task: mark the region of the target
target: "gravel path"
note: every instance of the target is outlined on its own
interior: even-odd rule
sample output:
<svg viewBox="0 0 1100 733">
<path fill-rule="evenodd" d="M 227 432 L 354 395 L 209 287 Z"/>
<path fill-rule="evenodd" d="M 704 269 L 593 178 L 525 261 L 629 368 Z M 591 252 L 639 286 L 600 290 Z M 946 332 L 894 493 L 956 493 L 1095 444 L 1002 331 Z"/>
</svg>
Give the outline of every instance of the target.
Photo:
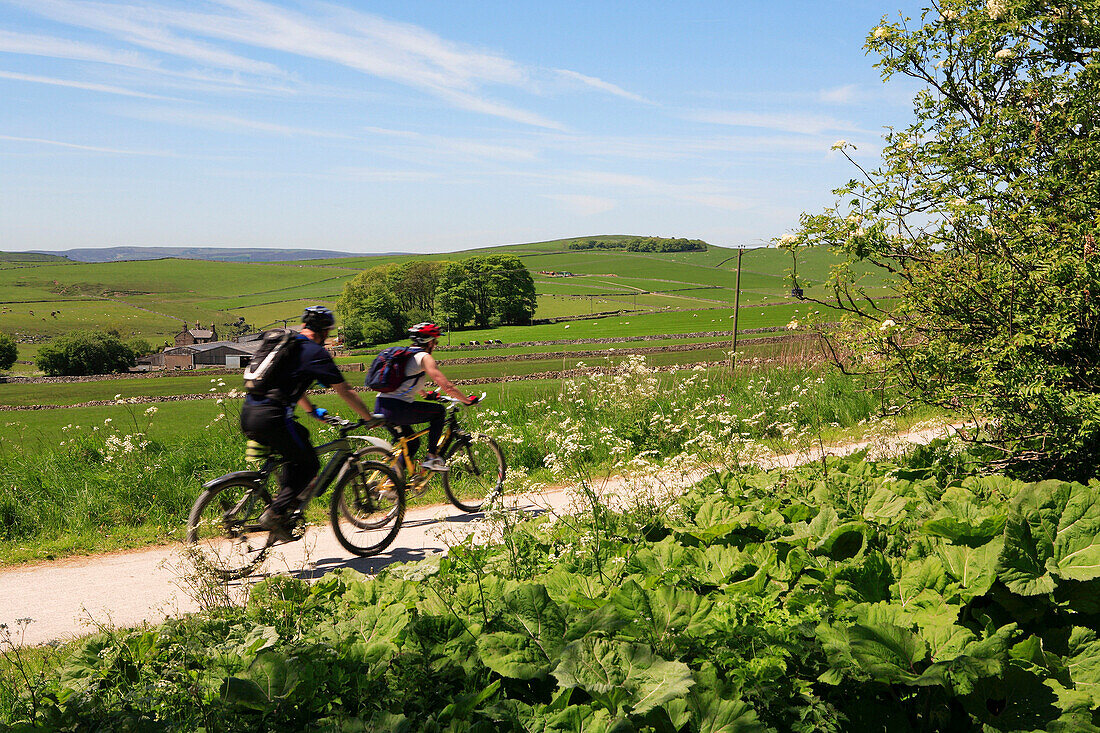
<svg viewBox="0 0 1100 733">
<path fill-rule="evenodd" d="M 196 611 L 199 607 L 187 582 L 186 563 L 177 545 L 38 563 L 0 571 L 0 622 L 13 626 L 17 619 L 31 618 L 20 641 L 28 646 L 90 634 L 99 623 L 127 627 Z M 477 528 L 482 514 L 466 514 L 448 505 L 410 509 L 401 531 L 388 552 L 373 558 L 356 558 L 342 549 L 328 525 L 311 527 L 302 541 L 280 547 L 265 564 L 264 573 L 289 573 L 312 579 L 336 568 L 349 567 L 369 574 L 392 562 L 414 561 L 445 550 L 447 536 L 460 537 Z M 872 445 L 867 441 L 822 447 L 807 452 L 778 456 L 765 462 L 767 468 L 793 466 L 821 459 L 822 455 L 847 455 Z M 567 510 L 571 497 L 562 489 L 515 498 L 513 509 L 529 513 Z M 894 443 L 925 443 L 958 427 L 950 426 L 911 431 L 891 438 Z M 635 485 L 613 477 L 598 487 L 603 494 L 622 496 L 636 489 Z M 690 483 L 703 476 L 703 471 L 681 476 L 655 475 L 650 483 Z M 228 592 L 243 597 L 248 588 L 232 583 Z"/>
</svg>

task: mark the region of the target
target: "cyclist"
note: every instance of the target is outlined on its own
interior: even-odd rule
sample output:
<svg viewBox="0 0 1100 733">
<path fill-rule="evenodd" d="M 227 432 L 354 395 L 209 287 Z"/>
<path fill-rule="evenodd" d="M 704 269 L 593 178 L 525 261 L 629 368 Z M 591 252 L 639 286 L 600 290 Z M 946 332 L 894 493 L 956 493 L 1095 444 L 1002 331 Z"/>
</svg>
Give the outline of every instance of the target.
<svg viewBox="0 0 1100 733">
<path fill-rule="evenodd" d="M 295 403 L 314 418 L 323 419 L 327 411 L 314 405 L 305 393 L 315 381 L 334 390 L 362 418 L 369 420 L 374 416 L 344 379 L 323 344 L 335 322 L 334 312 L 323 306 L 310 306 L 305 309 L 296 350 L 288 353 L 286 360 L 272 376 L 275 386 L 261 397 L 247 396 L 241 411 L 241 428 L 246 437 L 271 448 L 285 461 L 280 478 L 281 489 L 271 505 L 259 518 L 259 524 L 281 540 L 289 542 L 292 538 L 284 522 L 296 506 L 296 499 L 320 471 L 320 464 L 310 440 L 309 431 L 296 420 L 294 410 Z"/>
<path fill-rule="evenodd" d="M 405 378 L 396 391 L 380 395 L 376 400 L 375 413 L 383 415 L 390 424 L 396 426 L 399 433 L 408 439 L 416 432 L 411 426 L 420 423 L 429 422 L 426 457 L 420 465 L 429 470 L 442 472 L 449 470 L 446 462 L 437 452 L 445 420 L 445 410 L 442 405 L 432 402 L 416 401 L 417 395 L 421 393 L 433 398 L 437 393 L 424 389 L 427 382 L 432 381 L 444 392 L 468 405 L 476 404 L 478 397 L 465 395 L 440 371 L 436 359 L 431 355 L 442 333 L 440 327 L 434 323 L 422 322 L 411 327 L 408 332 L 412 344 L 420 349 L 409 357 L 405 364 Z M 415 456 L 419 446 L 419 439 L 411 439 L 408 444 L 409 456 Z"/>
</svg>

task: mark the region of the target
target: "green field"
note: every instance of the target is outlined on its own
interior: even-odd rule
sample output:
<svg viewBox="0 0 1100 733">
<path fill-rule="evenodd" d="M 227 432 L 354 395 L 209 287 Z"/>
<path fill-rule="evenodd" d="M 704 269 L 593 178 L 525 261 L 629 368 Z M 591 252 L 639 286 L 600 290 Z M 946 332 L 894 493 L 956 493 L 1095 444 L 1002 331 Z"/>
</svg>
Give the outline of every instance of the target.
<svg viewBox="0 0 1100 733">
<path fill-rule="evenodd" d="M 115 329 L 125 338 L 142 337 L 154 345 L 169 343 L 185 324 L 215 325 L 222 332 L 240 317 L 255 327 L 264 328 L 297 318 L 304 306 L 319 303 L 334 306 L 341 289 L 360 269 L 413 259 L 460 259 L 480 253 L 516 253 L 535 276 L 539 320 L 612 312 L 630 312 L 628 316 L 563 324 L 462 331 L 450 334 L 451 342 L 498 339 L 509 342 L 656 334 L 728 329 L 734 295 L 735 249 L 712 247 L 707 251 L 657 254 L 599 250 L 569 251 L 566 246 L 585 237 L 429 255 L 401 255 L 277 263 L 253 263 L 173 259 L 92 263 L 32 258 L 18 261 L 0 260 L 9 267 L 0 268 L 0 330 L 18 338 L 20 360 L 32 361 L 41 342 L 76 329 Z M 771 309 L 743 309 L 740 327 L 780 326 L 805 314 L 806 306 L 789 301 L 791 254 L 772 248 L 745 250 L 742 263 L 741 305 L 784 304 Z M 823 295 L 822 284 L 834 255 L 816 248 L 798 253 L 798 281 L 810 295 Z M 870 295 L 889 294 L 881 280 L 869 279 Z M 577 277 L 547 277 L 538 271 L 573 272 Z M 34 368 L 24 363 L 12 371 L 31 373 Z M 604 241 L 622 241 L 626 235 L 599 237 Z"/>
</svg>

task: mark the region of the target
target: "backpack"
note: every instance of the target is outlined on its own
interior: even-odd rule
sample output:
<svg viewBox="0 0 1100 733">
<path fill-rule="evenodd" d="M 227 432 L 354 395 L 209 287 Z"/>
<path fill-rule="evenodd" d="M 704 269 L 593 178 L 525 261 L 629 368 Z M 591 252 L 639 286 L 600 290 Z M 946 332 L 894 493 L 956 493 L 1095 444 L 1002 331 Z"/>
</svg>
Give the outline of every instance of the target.
<svg viewBox="0 0 1100 733">
<path fill-rule="evenodd" d="M 267 330 L 263 335 L 260 347 L 250 361 L 244 372 L 245 387 L 249 394 L 255 397 L 266 397 L 279 386 L 275 380 L 290 356 L 297 353 L 299 345 L 296 332 L 288 328 Z"/>
<path fill-rule="evenodd" d="M 422 373 L 406 376 L 405 372 L 406 364 L 413 355 L 422 351 L 419 347 L 411 346 L 400 346 L 385 349 L 372 361 L 366 376 L 365 386 L 380 393 L 391 393 L 397 391 L 405 381 L 419 377 Z"/>
</svg>

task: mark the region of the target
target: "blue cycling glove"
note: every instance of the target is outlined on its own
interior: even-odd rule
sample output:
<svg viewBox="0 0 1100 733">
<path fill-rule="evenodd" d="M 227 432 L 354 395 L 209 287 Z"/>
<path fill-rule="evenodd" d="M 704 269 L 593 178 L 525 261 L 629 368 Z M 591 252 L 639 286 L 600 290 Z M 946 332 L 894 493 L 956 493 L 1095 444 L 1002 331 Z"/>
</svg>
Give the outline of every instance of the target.
<svg viewBox="0 0 1100 733">
<path fill-rule="evenodd" d="M 325 408 L 319 407 L 315 407 L 313 411 L 310 414 L 315 418 L 319 420 L 323 420 L 327 416 L 328 412 Z"/>
</svg>

